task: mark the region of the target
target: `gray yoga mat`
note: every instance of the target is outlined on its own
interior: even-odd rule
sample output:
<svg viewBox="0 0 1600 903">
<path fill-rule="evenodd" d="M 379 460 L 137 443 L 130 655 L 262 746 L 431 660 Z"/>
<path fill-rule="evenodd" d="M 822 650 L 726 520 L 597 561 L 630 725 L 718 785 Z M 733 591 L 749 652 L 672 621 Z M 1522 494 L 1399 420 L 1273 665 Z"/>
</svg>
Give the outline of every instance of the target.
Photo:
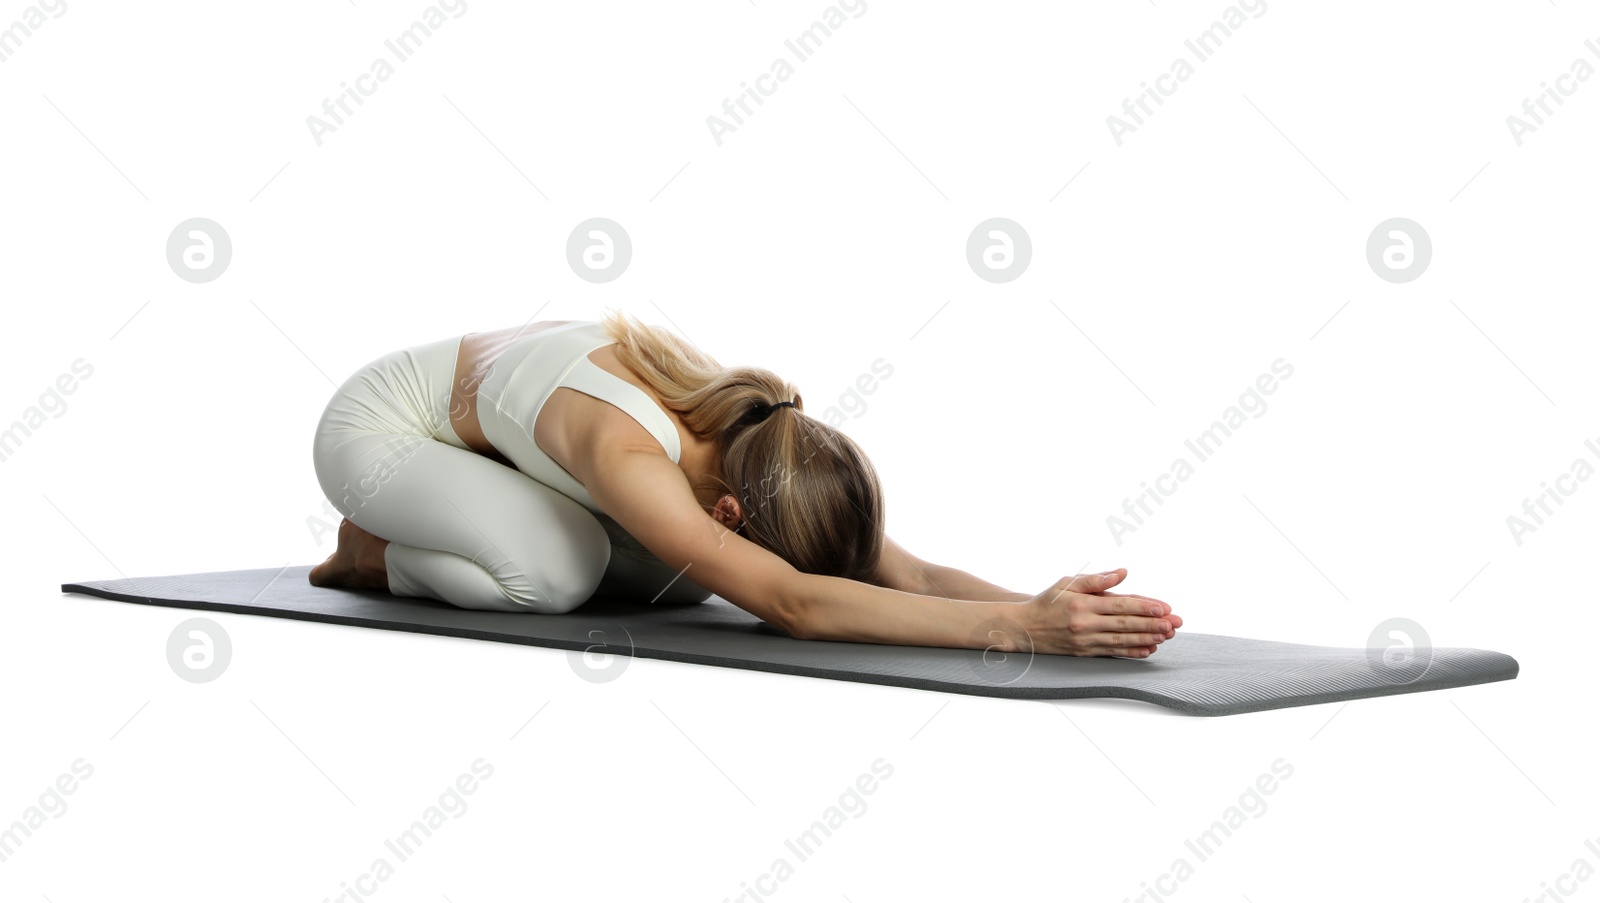
<svg viewBox="0 0 1600 903">
<path fill-rule="evenodd" d="M 565 616 L 465 610 L 432 600 L 396 597 L 387 593 L 313 587 L 307 582 L 308 566 L 67 583 L 61 590 L 126 602 L 277 617 L 712 665 L 973 695 L 1033 699 L 1115 697 L 1142 700 L 1198 715 L 1220 715 L 1471 685 L 1515 678 L 1519 666 L 1513 658 L 1493 651 L 1459 648 L 1424 649 L 1404 663 L 1384 663 L 1376 649 L 1325 647 L 1195 633 L 1183 629 L 1148 659 L 1091 658 L 1056 655 L 1001 655 L 980 650 L 797 640 L 716 596 L 699 604 L 662 606 L 596 597 Z"/>
</svg>

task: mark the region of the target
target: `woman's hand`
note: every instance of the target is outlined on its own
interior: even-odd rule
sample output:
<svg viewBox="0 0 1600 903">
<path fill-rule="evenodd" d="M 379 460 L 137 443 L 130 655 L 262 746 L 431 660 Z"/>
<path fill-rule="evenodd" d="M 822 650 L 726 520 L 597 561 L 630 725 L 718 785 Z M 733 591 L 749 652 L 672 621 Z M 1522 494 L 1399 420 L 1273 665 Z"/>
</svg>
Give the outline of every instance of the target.
<svg viewBox="0 0 1600 903">
<path fill-rule="evenodd" d="M 1123 580 L 1127 570 L 1120 568 L 1105 573 L 1062 578 L 1045 591 L 1019 604 L 1022 625 L 1035 652 L 1084 656 L 1119 656 L 1141 658 L 1153 654 L 1161 642 L 1172 637 L 1183 620 L 1165 603 L 1148 597 L 1105 592 Z"/>
</svg>

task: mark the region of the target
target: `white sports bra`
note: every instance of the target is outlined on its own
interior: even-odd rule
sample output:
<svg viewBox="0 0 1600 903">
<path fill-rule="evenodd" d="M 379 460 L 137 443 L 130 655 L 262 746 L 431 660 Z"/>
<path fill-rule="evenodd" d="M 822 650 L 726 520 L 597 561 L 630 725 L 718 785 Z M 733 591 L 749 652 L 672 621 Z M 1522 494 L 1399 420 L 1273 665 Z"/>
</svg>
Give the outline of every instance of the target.
<svg viewBox="0 0 1600 903">
<path fill-rule="evenodd" d="M 594 364 L 587 356 L 592 350 L 614 343 L 597 321 L 579 321 L 543 330 L 513 344 L 497 357 L 478 389 L 478 417 L 486 439 L 523 473 L 577 501 L 594 514 L 603 514 L 584 487 L 536 445 L 532 435 L 537 415 L 556 388 L 567 387 L 601 399 L 627 412 L 655 437 L 675 464 L 681 457 L 680 437 L 671 418 L 642 389 Z"/>
</svg>

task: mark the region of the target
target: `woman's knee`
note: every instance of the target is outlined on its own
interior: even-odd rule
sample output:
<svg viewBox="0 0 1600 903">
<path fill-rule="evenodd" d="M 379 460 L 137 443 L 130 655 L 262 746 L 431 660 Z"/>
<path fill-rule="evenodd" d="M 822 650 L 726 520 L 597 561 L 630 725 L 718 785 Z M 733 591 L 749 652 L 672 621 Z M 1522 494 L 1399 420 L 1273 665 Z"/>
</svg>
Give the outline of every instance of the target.
<svg viewBox="0 0 1600 903">
<path fill-rule="evenodd" d="M 506 597 L 515 604 L 528 611 L 541 614 L 565 614 L 575 610 L 594 595 L 594 591 L 600 582 L 598 576 L 591 581 L 586 574 L 568 574 L 557 575 L 554 582 L 547 583 L 541 580 L 524 578 L 501 584 Z"/>
<path fill-rule="evenodd" d="M 500 581 L 509 598 L 531 611 L 548 614 L 565 614 L 577 608 L 593 596 L 608 568 L 612 551 L 605 530 L 589 512 L 573 503 L 578 510 L 562 518 L 559 527 L 541 536 L 528 538 L 526 553 L 512 555 L 510 572 Z"/>
<path fill-rule="evenodd" d="M 513 597 L 523 608 L 532 613 L 552 615 L 566 614 L 581 606 L 591 596 L 575 592 L 556 592 L 536 591 L 528 594 L 514 594 Z"/>
</svg>

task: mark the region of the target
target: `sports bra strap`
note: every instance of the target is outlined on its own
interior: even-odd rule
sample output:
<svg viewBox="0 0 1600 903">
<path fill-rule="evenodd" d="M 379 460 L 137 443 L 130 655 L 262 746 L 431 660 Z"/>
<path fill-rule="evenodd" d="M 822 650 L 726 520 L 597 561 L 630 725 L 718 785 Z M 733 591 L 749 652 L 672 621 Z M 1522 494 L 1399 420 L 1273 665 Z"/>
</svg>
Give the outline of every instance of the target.
<svg viewBox="0 0 1600 903">
<path fill-rule="evenodd" d="M 587 358 L 592 348 L 582 353 L 559 385 L 575 389 L 608 402 L 629 414 L 657 439 L 674 463 L 678 463 L 681 455 L 681 445 L 678 433 L 672 421 L 643 390 L 599 366 Z"/>
</svg>

